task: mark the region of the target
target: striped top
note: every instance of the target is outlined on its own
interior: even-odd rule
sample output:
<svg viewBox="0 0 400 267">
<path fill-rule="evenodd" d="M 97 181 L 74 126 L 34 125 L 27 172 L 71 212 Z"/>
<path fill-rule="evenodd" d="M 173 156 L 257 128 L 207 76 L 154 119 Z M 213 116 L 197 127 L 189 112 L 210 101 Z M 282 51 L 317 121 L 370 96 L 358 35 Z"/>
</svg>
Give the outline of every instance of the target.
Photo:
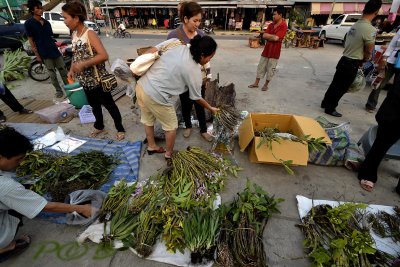
<svg viewBox="0 0 400 267">
<path fill-rule="evenodd" d="M 8 210 L 13 210 L 31 219 L 37 216 L 37 214 L 43 210 L 47 202 L 44 198 L 30 190 L 25 189 L 23 185 L 14 180 L 8 173 L 5 173 L 0 170 L 0 242 L 0 248 L 3 248 L 11 243 L 14 238 L 19 221 L 17 218 L 8 214 Z"/>
</svg>

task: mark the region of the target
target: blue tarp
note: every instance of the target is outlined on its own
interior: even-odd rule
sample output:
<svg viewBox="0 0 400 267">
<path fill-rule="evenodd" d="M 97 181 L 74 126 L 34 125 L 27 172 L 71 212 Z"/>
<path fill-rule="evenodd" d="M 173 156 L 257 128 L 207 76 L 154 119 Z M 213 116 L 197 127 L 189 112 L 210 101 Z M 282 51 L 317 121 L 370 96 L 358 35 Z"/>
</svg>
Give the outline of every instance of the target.
<svg viewBox="0 0 400 267">
<path fill-rule="evenodd" d="M 139 174 L 139 167 L 142 142 L 138 141 L 133 142 L 127 141 L 118 141 L 103 139 L 98 139 L 79 136 L 71 135 L 73 137 L 87 141 L 87 142 L 69 154 L 74 155 L 83 152 L 87 152 L 95 150 L 97 151 L 101 151 L 108 155 L 117 155 L 120 163 L 115 168 L 110 175 L 108 182 L 103 185 L 100 190 L 107 193 L 114 183 L 114 182 L 123 178 L 129 182 L 133 182 L 137 181 Z M 65 224 L 65 214 L 41 212 L 37 218 L 39 218 L 61 224 Z M 54 150 L 48 149 L 43 150 L 47 152 L 54 152 Z M 39 138 L 35 135 L 29 138 L 33 139 Z"/>
</svg>

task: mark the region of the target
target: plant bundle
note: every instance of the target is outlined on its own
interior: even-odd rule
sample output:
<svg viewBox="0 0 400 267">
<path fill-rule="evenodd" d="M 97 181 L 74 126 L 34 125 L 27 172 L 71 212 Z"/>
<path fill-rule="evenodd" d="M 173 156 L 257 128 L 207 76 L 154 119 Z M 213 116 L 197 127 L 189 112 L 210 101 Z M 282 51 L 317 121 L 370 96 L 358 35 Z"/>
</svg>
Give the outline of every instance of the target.
<svg viewBox="0 0 400 267">
<path fill-rule="evenodd" d="M 25 75 L 23 74 L 28 71 L 28 68 L 31 61 L 31 58 L 24 53 L 21 49 L 18 49 L 14 51 L 5 50 L 4 55 L 4 63 L 0 72 L 0 82 L 10 81 L 15 80 L 24 79 Z"/>
<path fill-rule="evenodd" d="M 372 263 L 378 264 L 378 266 L 390 266 L 390 257 L 386 254 L 374 248 L 374 242 L 371 236 L 368 228 L 363 226 L 362 223 L 364 214 L 361 212 L 368 206 L 364 204 L 345 203 L 333 208 L 328 205 L 320 205 L 313 207 L 306 217 L 303 219 L 303 223 L 299 225 L 305 236 L 305 246 L 309 251 L 308 255 L 310 256 L 313 262 L 313 266 L 360 267 L 364 267 L 373 266 Z"/>
<path fill-rule="evenodd" d="M 324 140 L 324 137 L 314 138 L 309 135 L 305 135 L 302 137 L 298 137 L 289 132 L 290 133 L 284 133 L 280 132 L 278 128 L 271 128 L 267 127 L 260 131 L 256 131 L 254 136 L 259 136 L 260 140 L 257 146 L 257 149 L 264 145 L 271 151 L 273 157 L 282 164 L 286 171 L 290 174 L 294 174 L 293 170 L 290 167 L 294 161 L 290 160 L 284 160 L 277 157 L 274 155 L 272 147 L 273 142 L 280 144 L 281 140 L 290 140 L 295 142 L 299 142 L 303 144 L 307 144 L 309 152 L 314 151 L 324 151 L 326 144 Z"/>
<path fill-rule="evenodd" d="M 218 244 L 218 248 L 229 248 L 231 253 L 218 251 L 218 262 L 232 262 L 229 255 L 233 255 L 234 266 L 266 266 L 266 259 L 263 242 L 262 243 L 263 232 L 269 218 L 275 213 L 279 213 L 278 204 L 284 200 L 271 197 L 257 184 L 253 184 L 253 189 L 248 179 L 246 188 L 230 206 L 223 222 L 223 226 L 228 228 L 223 228 Z M 224 258 L 219 258 L 222 256 L 227 256 Z"/>
<path fill-rule="evenodd" d="M 174 153 L 169 167 L 148 179 L 143 185 L 137 184 L 132 196 L 127 202 L 129 218 L 133 218 L 135 226 L 132 230 L 132 240 L 125 238 L 124 245 L 134 248 L 141 256 L 146 257 L 151 254 L 153 246 L 160 235 L 168 250 L 174 252 L 178 250 L 183 253 L 187 245 L 185 239 L 184 222 L 189 223 L 185 218 L 191 217 L 194 210 L 203 208 L 207 210 L 212 207 L 217 194 L 223 186 L 223 182 L 229 173 L 236 175 L 240 168 L 228 161 L 216 155 L 208 153 L 196 147 L 189 147 L 185 150 Z M 201 252 L 204 246 L 207 249 L 213 246 L 213 239 L 217 230 L 214 216 L 208 220 L 207 228 L 202 229 L 208 235 L 201 243 Z M 191 232 L 194 238 L 199 238 Z"/>
<path fill-rule="evenodd" d="M 222 158 L 214 154 L 208 153 L 197 147 L 188 147 L 187 149 L 173 154 L 171 162 L 171 173 L 166 184 L 167 190 L 167 195 L 171 196 L 174 202 L 177 206 L 186 210 L 193 206 L 199 206 L 206 207 L 212 205 L 217 193 L 223 188 L 223 183 L 229 172 L 236 176 L 240 168 L 234 165 L 229 161 Z"/>
<path fill-rule="evenodd" d="M 145 209 L 141 211 L 137 217 L 137 227 L 133 233 L 134 238 L 133 241 L 132 246 L 140 255 L 144 257 L 148 257 L 152 252 L 153 245 L 155 244 L 158 237 L 162 231 L 162 225 L 163 221 L 162 218 L 161 207 L 164 203 L 163 200 L 162 191 L 159 191 L 159 194 L 155 195 L 149 202 Z"/>
<path fill-rule="evenodd" d="M 214 115 L 214 119 L 215 125 L 219 126 L 228 131 L 231 132 L 235 131 L 235 129 L 239 124 L 241 120 L 240 112 L 233 106 L 223 105 L 218 107 L 219 111 Z"/>
<path fill-rule="evenodd" d="M 135 185 L 129 186 L 124 179 L 122 179 L 115 185 L 109 190 L 100 211 L 101 215 L 100 217 L 105 217 L 110 212 L 110 216 L 115 213 L 119 211 L 119 209 L 123 207 L 125 205 L 127 205 L 129 199 L 135 190 L 136 188 L 137 183 L 133 184 Z"/>
<path fill-rule="evenodd" d="M 135 218 L 129 214 L 127 205 L 125 205 L 118 210 L 112 218 L 110 225 L 110 231 L 107 235 L 106 228 L 107 221 L 104 222 L 104 230 L 102 242 L 102 245 L 106 247 L 112 247 L 113 241 L 118 240 L 122 241 L 129 244 L 132 242 L 132 237 L 131 235 L 133 230 L 137 227 L 137 223 L 135 222 Z M 128 246 L 130 245 L 125 245 Z"/>
<path fill-rule="evenodd" d="M 394 214 L 390 214 L 386 212 L 381 211 L 376 214 L 369 214 L 367 218 L 368 222 L 370 223 L 374 232 L 379 236 L 383 238 L 389 237 L 395 242 L 400 242 L 400 213 L 396 212 L 396 207 L 394 210 Z"/>
<path fill-rule="evenodd" d="M 31 185 L 31 189 L 41 195 L 44 195 L 47 191 L 51 196 L 53 201 L 63 201 L 68 194 L 79 189 L 97 189 L 106 181 L 113 168 L 117 163 L 115 157 L 106 155 L 102 152 L 95 151 L 87 152 L 83 152 L 76 155 L 68 155 L 50 154 L 37 151 L 29 152 L 17 169 L 17 176 L 22 177 L 29 176 L 29 180 L 33 180 L 35 182 Z"/>
<path fill-rule="evenodd" d="M 220 214 L 219 210 L 203 209 L 196 208 L 191 214 L 184 219 L 183 226 L 185 244 L 187 248 L 191 251 L 191 261 L 193 264 L 202 263 L 204 257 L 205 261 L 214 260 L 214 254 L 216 242 L 217 233 L 219 232 L 220 224 Z"/>
</svg>

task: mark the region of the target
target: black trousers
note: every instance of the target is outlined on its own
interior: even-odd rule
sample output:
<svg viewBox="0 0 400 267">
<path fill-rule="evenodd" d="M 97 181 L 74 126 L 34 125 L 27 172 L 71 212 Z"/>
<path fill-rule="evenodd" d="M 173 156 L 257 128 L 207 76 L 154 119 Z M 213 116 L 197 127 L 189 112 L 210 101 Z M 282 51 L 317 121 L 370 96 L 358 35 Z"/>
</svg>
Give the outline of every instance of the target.
<svg viewBox="0 0 400 267">
<path fill-rule="evenodd" d="M 6 104 L 15 112 L 21 111 L 24 107 L 21 105 L 8 88 L 4 85 L 5 89 L 5 93 L 4 95 L 0 94 L 0 99 Z M 5 114 L 0 110 L 0 116 Z"/>
<path fill-rule="evenodd" d="M 94 124 L 94 128 L 100 130 L 104 129 L 104 124 L 102 110 L 102 105 L 107 109 L 114 121 L 115 126 L 118 132 L 125 132 L 124 128 L 122 124 L 122 118 L 119 110 L 117 106 L 114 101 L 110 92 L 104 92 L 100 84 L 98 87 L 91 89 L 84 88 L 89 103 L 92 108 L 93 113 L 96 119 Z"/>
<path fill-rule="evenodd" d="M 336 71 L 333 79 L 327 91 L 321 104 L 321 107 L 325 108 L 325 112 L 331 112 L 335 110 L 338 105 L 339 101 L 344 94 L 348 91 L 348 89 L 353 82 L 357 74 L 357 72 L 361 62 L 361 60 L 356 60 L 352 59 L 342 56 L 338 63 L 336 67 Z"/>
<path fill-rule="evenodd" d="M 181 103 L 182 113 L 186 128 L 192 128 L 191 117 L 191 111 L 193 106 L 193 104 L 195 108 L 198 121 L 199 121 L 200 133 L 204 133 L 207 132 L 206 118 L 205 113 L 205 109 L 201 105 L 194 101 L 190 99 L 189 95 L 189 91 L 188 91 L 184 93 L 180 95 L 179 95 Z M 202 86 L 201 94 L 204 99 L 205 92 L 205 88 L 206 87 Z"/>
<path fill-rule="evenodd" d="M 393 125 L 379 125 L 377 132 L 376 138 L 370 150 L 366 156 L 365 161 L 361 165 L 358 174 L 358 180 L 367 180 L 376 183 L 378 178 L 377 173 L 379 165 L 389 149 L 400 139 L 400 126 L 394 128 Z"/>
</svg>

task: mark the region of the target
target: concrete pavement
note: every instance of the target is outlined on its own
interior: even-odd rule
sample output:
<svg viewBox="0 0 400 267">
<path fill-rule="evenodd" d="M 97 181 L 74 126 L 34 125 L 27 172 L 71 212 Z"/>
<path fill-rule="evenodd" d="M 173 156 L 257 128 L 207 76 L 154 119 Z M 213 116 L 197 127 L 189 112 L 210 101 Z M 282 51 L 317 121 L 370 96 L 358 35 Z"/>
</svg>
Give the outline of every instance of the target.
<svg viewBox="0 0 400 267">
<path fill-rule="evenodd" d="M 280 206 L 281 214 L 273 216 L 268 223 L 263 237 L 269 266 L 292 266 L 301 267 L 310 266 L 310 262 L 304 258 L 302 243 L 303 235 L 295 226 L 299 221 L 295 196 L 299 194 L 310 198 L 351 201 L 388 205 L 400 205 L 400 197 L 394 192 L 400 167 L 399 162 L 391 160 L 382 162 L 379 174 L 379 180 L 374 191 L 370 194 L 360 188 L 356 174 L 342 167 L 326 167 L 311 165 L 304 167 L 294 167 L 295 175 L 288 175 L 282 166 L 249 163 L 247 152 L 241 153 L 236 145 L 234 153 L 235 159 L 244 170 L 239 174 L 241 178 L 230 178 L 222 195 L 223 202 L 231 201 L 245 186 L 246 178 L 262 186 L 267 192 L 285 200 Z M 289 113 L 313 117 L 325 114 L 319 106 L 325 92 L 331 81 L 343 48 L 340 44 L 327 44 L 325 48 L 314 49 L 300 48 L 283 48 L 276 75 L 271 82 L 267 92 L 263 92 L 259 89 L 250 89 L 246 86 L 254 81 L 257 65 L 262 49 L 250 49 L 246 40 L 218 40 L 218 50 L 211 63 L 213 75 L 220 74 L 220 83 L 233 82 L 236 87 L 238 108 L 252 112 Z M 20 232 L 32 234 L 33 242 L 30 248 L 20 256 L 6 262 L 5 266 L 97 266 L 146 266 L 163 267 L 168 265 L 141 259 L 129 251 L 121 252 L 103 259 L 96 252 L 96 246 L 89 243 L 87 247 L 75 248 L 70 243 L 85 227 L 58 225 L 38 220 L 27 220 Z M 340 102 L 338 109 L 345 116 L 341 118 L 325 117 L 334 122 L 351 121 L 351 137 L 356 141 L 375 122 L 374 115 L 365 111 L 364 106 L 370 91 L 369 87 L 355 94 L 346 94 Z M 156 44 L 164 39 L 162 35 L 159 39 L 115 39 L 102 36 L 103 42 L 110 55 L 111 62 L 116 58 L 135 58 L 137 48 Z M 27 78 L 26 80 L 15 82 L 13 93 L 18 97 L 34 97 L 40 99 L 51 99 L 54 91 L 50 82 L 39 83 Z M 140 140 L 144 138 L 144 131 L 138 120 L 138 116 L 132 113 L 130 100 L 126 96 L 117 102 L 121 111 L 129 140 Z M 161 155 L 145 156 L 141 159 L 140 180 L 144 179 L 166 165 Z M 184 139 L 179 131 L 175 149 L 183 149 L 188 145 L 197 145 L 206 149 L 210 146 L 195 131 L 189 139 Z M 91 125 L 81 125 L 77 117 L 67 124 L 62 124 L 63 130 L 71 130 L 74 134 L 87 135 L 91 132 Z M 106 126 L 109 130 L 108 138 L 114 138 L 115 132 L 110 115 L 106 112 Z M 386 93 L 382 92 L 381 103 Z"/>
</svg>

